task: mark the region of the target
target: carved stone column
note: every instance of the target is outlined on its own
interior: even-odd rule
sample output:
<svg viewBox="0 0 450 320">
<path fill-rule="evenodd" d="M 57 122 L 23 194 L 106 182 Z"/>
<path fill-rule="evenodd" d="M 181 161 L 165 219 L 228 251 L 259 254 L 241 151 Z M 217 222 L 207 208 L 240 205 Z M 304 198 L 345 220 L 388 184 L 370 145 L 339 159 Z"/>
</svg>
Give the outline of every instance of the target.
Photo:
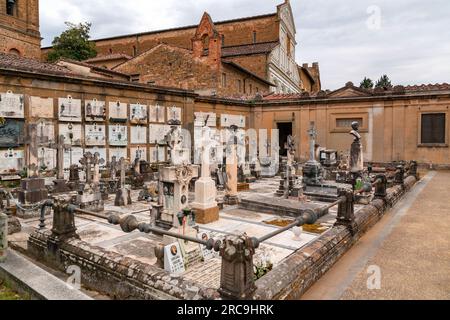
<svg viewBox="0 0 450 320">
<path fill-rule="evenodd" d="M 51 235 L 48 240 L 47 244 L 48 248 L 51 253 L 55 254 L 59 247 L 61 242 L 67 241 L 69 239 L 73 238 L 80 239 L 76 232 L 75 221 L 75 216 L 74 207 L 69 204 L 67 200 L 61 197 L 55 197 L 53 204 L 53 226 L 51 230 Z"/>
<path fill-rule="evenodd" d="M 220 254 L 222 258 L 221 277 L 221 285 L 219 291 L 225 298 L 234 299 L 249 299 L 256 289 L 253 268 L 253 258 L 255 251 L 253 244 L 250 238 L 244 235 L 240 236 L 230 236 L 226 238 L 221 247 Z"/>
<path fill-rule="evenodd" d="M 342 188 L 338 190 L 338 199 L 344 200 L 339 203 L 338 208 L 337 220 L 334 226 L 346 226 L 353 235 L 355 235 L 357 231 L 357 226 L 355 221 L 354 208 L 354 194 L 352 190 L 348 189 Z"/>
</svg>

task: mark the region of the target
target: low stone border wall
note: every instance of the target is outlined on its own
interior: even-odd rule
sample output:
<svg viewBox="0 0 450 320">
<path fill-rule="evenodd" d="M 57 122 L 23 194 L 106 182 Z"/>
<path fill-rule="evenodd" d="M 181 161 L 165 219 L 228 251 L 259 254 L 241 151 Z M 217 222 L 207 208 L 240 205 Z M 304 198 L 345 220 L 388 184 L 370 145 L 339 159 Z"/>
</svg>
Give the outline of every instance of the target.
<svg viewBox="0 0 450 320">
<path fill-rule="evenodd" d="M 396 204 L 408 190 L 412 188 L 416 182 L 415 178 L 411 176 L 406 178 L 404 187 L 398 186 L 388 189 L 388 194 L 386 202 L 380 199 L 376 199 L 356 213 L 357 233 L 353 236 L 347 228 L 343 226 L 334 227 L 322 235 L 317 239 L 291 255 L 284 260 L 275 268 L 272 271 L 256 282 L 257 289 L 254 295 L 254 300 L 289 299 L 298 299 L 319 279 L 357 242 L 359 238 L 381 219 L 388 208 Z"/>
<path fill-rule="evenodd" d="M 174 276 L 152 265 L 146 264 L 113 252 L 104 250 L 103 248 L 92 246 L 82 241 L 74 239 L 62 243 L 54 255 L 48 251 L 47 243 L 50 235 L 50 231 L 35 231 L 28 240 L 28 253 L 38 260 L 59 270 L 64 271 L 70 266 L 78 266 L 81 270 L 82 284 L 91 289 L 107 294 L 113 298 L 120 299 L 168 300 L 177 299 L 189 300 L 210 299 L 215 299 L 220 297 L 216 290 L 204 288 L 185 280 L 181 277 Z"/>
</svg>

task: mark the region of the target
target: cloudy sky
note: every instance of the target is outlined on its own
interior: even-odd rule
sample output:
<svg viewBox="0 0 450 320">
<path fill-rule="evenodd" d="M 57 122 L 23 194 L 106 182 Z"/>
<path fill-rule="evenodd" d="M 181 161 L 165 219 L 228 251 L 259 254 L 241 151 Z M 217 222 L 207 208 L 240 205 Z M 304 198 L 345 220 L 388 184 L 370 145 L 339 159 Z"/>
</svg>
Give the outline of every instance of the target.
<svg viewBox="0 0 450 320">
<path fill-rule="evenodd" d="M 450 82 L 450 0 L 291 0 L 297 29 L 297 63 L 318 61 L 320 63 L 323 87 L 327 89 L 341 88 L 348 80 L 358 84 L 365 75 L 376 80 L 383 74 L 388 74 L 394 84 L 415 84 L 445 82 Z M 204 10 L 209 12 L 215 21 L 275 12 L 275 6 L 284 0 L 98 0 L 40 0 L 41 32 L 44 38 L 43 45 L 50 45 L 53 38 L 65 29 L 64 21 L 79 22 L 88 21 L 93 23 L 92 38 L 96 38 L 189 25 L 198 23 Z"/>
</svg>

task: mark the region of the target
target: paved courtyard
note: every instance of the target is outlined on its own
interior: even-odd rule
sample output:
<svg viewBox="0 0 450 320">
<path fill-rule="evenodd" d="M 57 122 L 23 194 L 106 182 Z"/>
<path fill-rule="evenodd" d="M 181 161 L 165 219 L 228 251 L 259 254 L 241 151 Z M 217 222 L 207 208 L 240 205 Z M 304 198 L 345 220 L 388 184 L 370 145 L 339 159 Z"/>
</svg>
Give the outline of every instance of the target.
<svg viewBox="0 0 450 320">
<path fill-rule="evenodd" d="M 429 172 L 412 191 L 352 248 L 349 252 L 302 297 L 306 300 L 315 299 L 347 300 L 362 299 L 406 299 L 450 299 L 450 212 L 449 208 L 450 190 L 450 172 Z M 381 289 L 369 290 L 367 284 L 373 274 L 373 266 L 378 267 L 381 272 Z"/>
</svg>

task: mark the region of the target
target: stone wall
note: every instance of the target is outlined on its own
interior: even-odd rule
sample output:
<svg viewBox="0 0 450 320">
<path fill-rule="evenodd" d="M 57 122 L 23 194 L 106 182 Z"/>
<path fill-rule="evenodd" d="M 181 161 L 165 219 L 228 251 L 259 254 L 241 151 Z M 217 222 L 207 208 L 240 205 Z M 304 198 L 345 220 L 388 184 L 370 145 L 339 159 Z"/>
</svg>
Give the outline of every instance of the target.
<svg viewBox="0 0 450 320">
<path fill-rule="evenodd" d="M 157 267 L 137 261 L 131 258 L 90 245 L 82 241 L 74 239 L 61 244 L 58 250 L 52 254 L 47 248 L 50 231 L 35 231 L 28 240 L 28 253 L 36 259 L 65 272 L 69 266 L 80 266 L 83 285 L 89 288 L 108 295 L 115 299 L 130 299 L 163 300 L 181 299 L 186 300 L 214 299 L 220 297 L 215 290 L 204 288 L 180 277 L 174 276 Z"/>
<path fill-rule="evenodd" d="M 256 282 L 258 288 L 254 296 L 254 300 L 269 300 L 273 299 L 288 300 L 293 300 L 298 299 L 321 277 L 358 241 L 360 237 L 381 219 L 387 209 L 397 203 L 404 193 L 412 188 L 417 180 L 413 177 L 409 177 L 405 179 L 405 187 L 398 186 L 388 189 L 388 195 L 385 203 L 381 200 L 375 200 L 370 204 L 358 211 L 356 215 L 356 220 L 358 231 L 356 235 L 352 236 L 349 230 L 343 226 L 334 227 L 318 238 L 293 254 L 284 260 L 275 268 L 272 271 Z"/>
</svg>

